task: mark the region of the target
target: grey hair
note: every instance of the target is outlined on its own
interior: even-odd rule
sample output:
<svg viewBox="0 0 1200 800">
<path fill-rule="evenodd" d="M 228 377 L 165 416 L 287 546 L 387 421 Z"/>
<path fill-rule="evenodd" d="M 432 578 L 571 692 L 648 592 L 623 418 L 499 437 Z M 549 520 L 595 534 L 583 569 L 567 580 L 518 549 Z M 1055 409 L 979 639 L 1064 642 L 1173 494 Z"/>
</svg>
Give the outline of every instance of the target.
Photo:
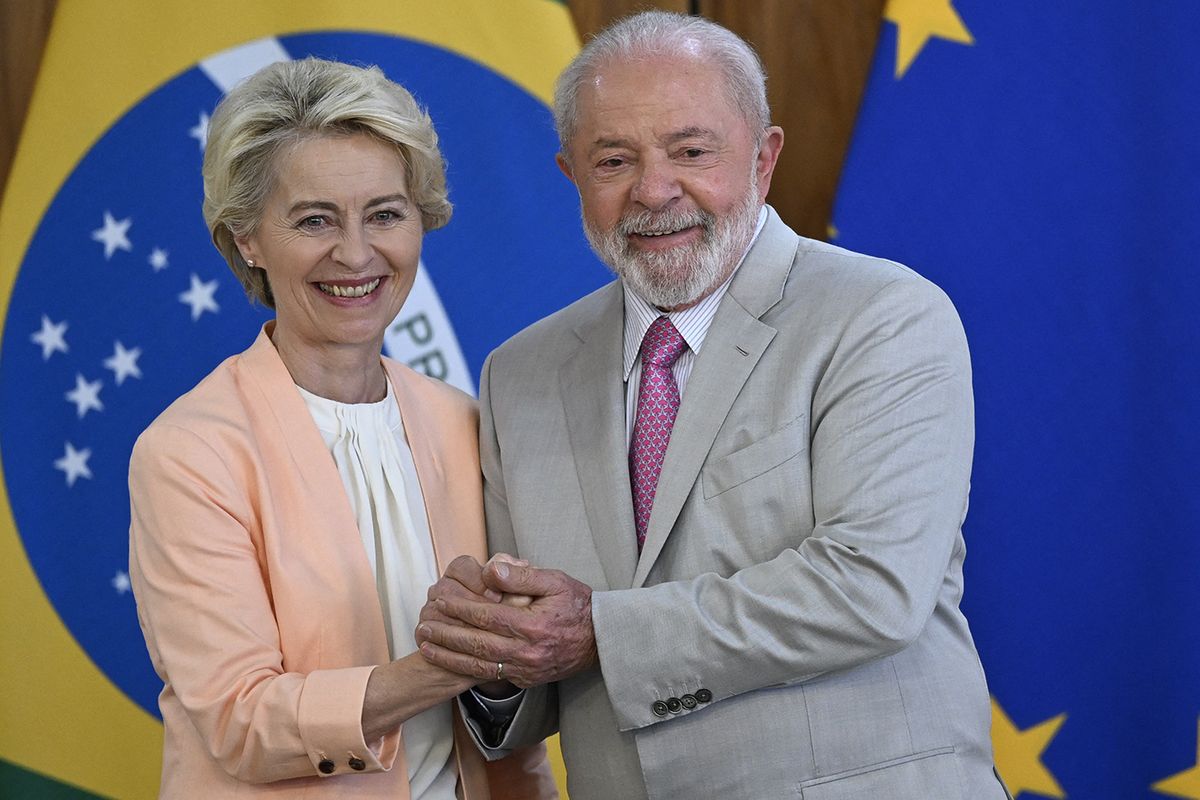
<svg viewBox="0 0 1200 800">
<path fill-rule="evenodd" d="M 760 143 L 765 130 L 770 124 L 770 113 L 766 92 L 766 76 L 759 57 L 750 45 L 728 29 L 701 17 L 661 11 L 645 11 L 620 20 L 593 37 L 557 79 L 554 97 L 554 118 L 563 156 L 567 158 L 569 145 L 576 132 L 579 114 L 578 97 L 581 88 L 608 64 L 616 61 L 645 60 L 663 57 L 673 57 L 705 60 L 718 68 L 724 77 L 726 94 L 733 107 L 739 110 L 755 137 L 756 144 Z"/>
<path fill-rule="evenodd" d="M 388 79 L 378 67 L 363 68 L 337 62 L 310 58 L 268 65 L 234 88 L 217 106 L 210 121 L 203 164 L 204 201 L 203 213 L 213 241 L 250 297 L 274 309 L 274 300 L 264 269 L 247 265 L 236 245 L 236 238 L 252 235 L 258 228 L 268 195 L 274 190 L 278 153 L 310 137 L 363 133 L 394 146 L 405 167 L 410 197 L 420 213 L 425 232 L 446 224 L 453 212 L 446 190 L 445 165 L 430 117 L 407 90 Z"/>
</svg>

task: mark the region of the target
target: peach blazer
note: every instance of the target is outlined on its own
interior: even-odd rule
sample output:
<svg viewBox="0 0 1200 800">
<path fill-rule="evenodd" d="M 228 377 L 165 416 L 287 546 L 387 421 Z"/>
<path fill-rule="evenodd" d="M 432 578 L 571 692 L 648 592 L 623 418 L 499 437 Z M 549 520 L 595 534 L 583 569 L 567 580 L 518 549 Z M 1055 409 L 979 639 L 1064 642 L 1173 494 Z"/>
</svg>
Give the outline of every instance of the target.
<svg viewBox="0 0 1200 800">
<path fill-rule="evenodd" d="M 230 358 L 166 410 L 136 441 L 130 467 L 130 571 L 140 622 L 155 669 L 165 684 L 159 701 L 165 728 L 161 797 L 410 798 L 401 729 L 371 743 L 363 740 L 360 712 L 371 668 L 388 660 L 385 630 L 375 583 L 341 479 L 308 410 L 270 340 L 270 322 L 247 351 Z M 460 554 L 485 555 L 475 402 L 459 391 L 383 359 L 397 399 L 423 491 L 439 571 Z M 462 795 L 469 800 L 556 797 L 543 746 L 486 766 L 455 713 L 455 752 Z"/>
</svg>

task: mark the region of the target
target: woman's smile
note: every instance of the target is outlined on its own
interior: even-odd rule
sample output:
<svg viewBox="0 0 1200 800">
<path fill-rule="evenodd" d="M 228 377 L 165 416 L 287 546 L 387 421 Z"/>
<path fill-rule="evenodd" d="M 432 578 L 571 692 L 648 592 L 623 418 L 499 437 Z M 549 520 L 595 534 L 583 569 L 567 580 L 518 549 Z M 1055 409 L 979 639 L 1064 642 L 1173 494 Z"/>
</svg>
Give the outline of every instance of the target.
<svg viewBox="0 0 1200 800">
<path fill-rule="evenodd" d="M 371 279 L 350 280 L 325 282 L 323 281 L 313 283 L 323 293 L 337 299 L 360 299 L 372 295 L 385 279 L 384 277 L 376 277 Z"/>
</svg>

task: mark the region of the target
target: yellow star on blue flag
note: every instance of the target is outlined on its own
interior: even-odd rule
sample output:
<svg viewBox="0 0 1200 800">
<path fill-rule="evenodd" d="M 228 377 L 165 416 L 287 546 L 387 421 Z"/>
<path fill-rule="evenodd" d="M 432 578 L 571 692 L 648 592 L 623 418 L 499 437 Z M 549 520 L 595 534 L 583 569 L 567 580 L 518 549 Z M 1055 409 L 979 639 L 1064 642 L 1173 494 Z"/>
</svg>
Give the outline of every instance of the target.
<svg viewBox="0 0 1200 800">
<path fill-rule="evenodd" d="M 1065 798 L 1066 794 L 1042 760 L 1042 755 L 1067 718 L 1064 713 L 1023 730 L 1017 727 L 993 698 L 992 705 L 992 728 L 991 735 L 997 769 L 1014 797 L 1026 791 L 1033 792 L 1049 798 Z"/>
<path fill-rule="evenodd" d="M 888 0 L 884 13 L 884 18 L 895 24 L 897 29 L 897 42 L 895 76 L 898 80 L 903 76 L 929 40 L 934 37 L 962 44 L 972 45 L 973 39 L 950 0 Z"/>
<path fill-rule="evenodd" d="M 1156 792 L 1173 797 L 1184 798 L 1191 800 L 1200 800 L 1200 723 L 1198 723 L 1197 748 L 1196 762 L 1193 766 L 1178 773 L 1153 784 L 1152 788 Z"/>
</svg>

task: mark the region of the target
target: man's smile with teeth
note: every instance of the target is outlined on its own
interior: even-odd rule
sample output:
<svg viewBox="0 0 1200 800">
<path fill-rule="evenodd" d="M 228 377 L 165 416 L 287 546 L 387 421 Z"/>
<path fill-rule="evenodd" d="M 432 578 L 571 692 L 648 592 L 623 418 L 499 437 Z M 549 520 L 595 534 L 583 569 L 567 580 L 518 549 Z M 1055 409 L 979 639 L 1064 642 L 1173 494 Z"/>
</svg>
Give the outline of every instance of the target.
<svg viewBox="0 0 1200 800">
<path fill-rule="evenodd" d="M 650 230 L 633 231 L 637 235 L 647 237 L 657 237 L 675 234 L 689 230 L 695 226 L 683 226 L 683 227 L 661 230 L 648 229 Z"/>
<path fill-rule="evenodd" d="M 327 294 L 338 297 L 355 298 L 366 296 L 372 292 L 379 286 L 381 279 L 377 278 L 369 282 L 356 286 L 342 286 L 320 283 L 316 284 L 321 291 Z"/>
</svg>

